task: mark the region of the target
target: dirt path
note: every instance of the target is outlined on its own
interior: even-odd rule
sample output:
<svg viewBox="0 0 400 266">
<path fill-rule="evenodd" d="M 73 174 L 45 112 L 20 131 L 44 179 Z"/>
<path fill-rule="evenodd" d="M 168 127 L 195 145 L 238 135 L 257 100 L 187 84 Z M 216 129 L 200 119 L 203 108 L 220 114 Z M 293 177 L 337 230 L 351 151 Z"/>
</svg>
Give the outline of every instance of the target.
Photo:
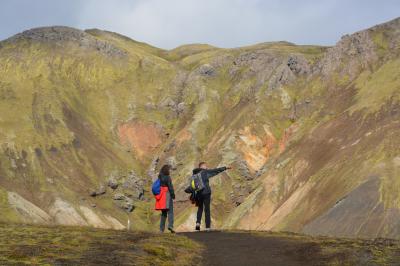
<svg viewBox="0 0 400 266">
<path fill-rule="evenodd" d="M 206 248 L 203 254 L 203 265 L 217 265 L 222 266 L 227 265 L 231 266 L 240 265 L 271 265 L 275 266 L 310 265 L 325 265 L 327 259 L 321 256 L 319 246 L 314 243 L 306 243 L 287 238 L 270 236 L 266 237 L 248 233 L 212 232 L 199 232 L 195 233 L 182 233 L 186 236 L 203 244 Z"/>
</svg>

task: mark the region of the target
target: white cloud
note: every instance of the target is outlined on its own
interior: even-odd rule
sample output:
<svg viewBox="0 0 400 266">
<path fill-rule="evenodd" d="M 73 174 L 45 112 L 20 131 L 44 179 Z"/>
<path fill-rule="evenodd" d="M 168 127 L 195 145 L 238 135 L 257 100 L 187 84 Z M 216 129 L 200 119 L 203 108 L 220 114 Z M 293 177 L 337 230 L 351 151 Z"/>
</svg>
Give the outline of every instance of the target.
<svg viewBox="0 0 400 266">
<path fill-rule="evenodd" d="M 299 43 L 331 45 L 335 43 L 342 34 L 349 33 L 372 25 L 394 17 L 395 12 L 391 6 L 400 7 L 399 2 L 389 0 L 383 8 L 380 1 L 314 0 L 299 1 L 295 0 L 144 0 L 123 0 L 117 1 L 95 0 L 84 1 L 80 21 L 80 26 L 85 27 L 92 25 L 111 30 L 130 36 L 135 39 L 148 42 L 154 45 L 166 48 L 172 48 L 182 44 L 191 43 L 208 43 L 222 47 L 232 47 L 266 41 L 274 41 L 285 40 Z M 381 8 L 381 12 L 377 12 L 377 7 Z"/>
<path fill-rule="evenodd" d="M 83 1 L 75 0 L 64 1 L 44 0 L 2 0 L 0 4 L 0 38 L 8 37 L 11 33 L 15 33 L 28 28 L 46 25 L 64 25 L 81 28 L 99 28 L 117 32 L 128 36 L 139 41 L 143 41 L 164 48 L 170 48 L 189 43 L 207 43 L 222 47 L 233 47 L 267 41 L 275 41 L 284 40 L 302 44 L 313 44 L 332 45 L 344 34 L 353 32 L 395 18 L 400 10 L 400 0 L 386 0 L 384 5 L 381 0 L 258 0 L 101 0 L 87 0 Z"/>
<path fill-rule="evenodd" d="M 224 46 L 232 46 L 232 41 L 239 38 L 247 38 L 253 34 L 261 27 L 262 17 L 262 13 L 257 11 L 256 3 L 260 1 L 250 0 L 224 0 L 220 1 L 204 0 L 200 1 L 194 0 L 171 0 L 167 1 L 161 0 L 145 0 L 140 1 L 136 1 L 134 5 L 129 4 L 130 1 L 120 1 L 118 5 L 111 5 L 101 1 L 87 1 L 80 22 L 82 26 L 95 24 L 102 25 L 106 28 L 110 28 L 139 40 L 145 40 L 155 45 L 170 48 L 180 44 L 196 42 L 204 42 L 212 40 L 212 43 Z M 96 7 L 96 12 L 90 12 Z"/>
</svg>

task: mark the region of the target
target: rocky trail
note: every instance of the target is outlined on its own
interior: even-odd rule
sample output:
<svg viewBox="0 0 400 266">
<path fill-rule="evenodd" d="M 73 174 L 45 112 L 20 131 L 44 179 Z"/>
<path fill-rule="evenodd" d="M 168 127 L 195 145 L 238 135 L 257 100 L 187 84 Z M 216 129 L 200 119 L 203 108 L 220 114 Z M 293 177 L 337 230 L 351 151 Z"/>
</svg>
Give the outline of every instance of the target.
<svg viewBox="0 0 400 266">
<path fill-rule="evenodd" d="M 197 242 L 203 244 L 204 248 L 202 255 L 203 261 L 203 265 L 217 265 L 222 266 L 227 265 L 231 266 L 238 265 L 270 265 L 274 266 L 281 265 L 289 266 L 294 265 L 400 265 L 399 254 L 395 249 L 389 252 L 387 248 L 392 245 L 386 242 L 391 240 L 380 241 L 378 240 L 370 240 L 314 238 L 305 236 L 280 233 L 278 234 L 247 232 L 230 232 L 214 231 L 212 232 L 201 232 L 183 233 L 184 235 Z M 383 251 L 380 256 L 374 256 L 378 250 Z"/>
</svg>

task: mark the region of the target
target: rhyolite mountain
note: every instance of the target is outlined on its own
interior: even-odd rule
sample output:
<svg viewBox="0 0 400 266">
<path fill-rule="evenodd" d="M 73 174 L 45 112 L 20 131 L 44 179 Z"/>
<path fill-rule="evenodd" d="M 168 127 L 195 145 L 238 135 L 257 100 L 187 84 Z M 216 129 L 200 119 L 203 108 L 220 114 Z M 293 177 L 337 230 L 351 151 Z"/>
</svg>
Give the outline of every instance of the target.
<svg viewBox="0 0 400 266">
<path fill-rule="evenodd" d="M 119 228 L 126 228 L 128 214 L 132 229 L 155 229 L 159 213 L 154 212 L 150 184 L 161 164 L 168 163 L 174 167 L 173 178 L 177 193 L 176 208 L 177 229 L 193 230 L 195 211 L 183 191 L 192 170 L 199 161 L 207 161 L 210 166 L 232 165 L 234 169 L 213 178 L 213 226 L 226 229 L 281 230 L 311 234 L 358 237 L 400 237 L 400 18 L 385 23 L 344 37 L 333 47 L 291 44 L 287 42 L 272 42 L 231 49 L 223 49 L 204 44 L 184 45 L 171 50 L 159 49 L 115 33 L 95 29 L 83 31 L 61 26 L 31 29 L 0 42 L 0 220 L 7 222 L 25 222 Z"/>
</svg>

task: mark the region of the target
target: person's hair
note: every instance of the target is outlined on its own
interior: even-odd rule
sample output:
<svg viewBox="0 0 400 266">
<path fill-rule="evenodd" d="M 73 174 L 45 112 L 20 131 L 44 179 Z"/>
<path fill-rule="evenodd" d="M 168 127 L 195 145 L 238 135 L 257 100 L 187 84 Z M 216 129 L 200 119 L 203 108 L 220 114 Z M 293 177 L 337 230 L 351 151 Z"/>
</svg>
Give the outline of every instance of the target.
<svg viewBox="0 0 400 266">
<path fill-rule="evenodd" d="M 165 165 L 163 165 L 160 171 L 160 175 L 162 175 L 169 176 L 170 174 L 171 166 L 167 164 Z"/>
<path fill-rule="evenodd" d="M 200 168 L 207 163 L 203 161 L 199 163 L 198 167 Z"/>
</svg>

